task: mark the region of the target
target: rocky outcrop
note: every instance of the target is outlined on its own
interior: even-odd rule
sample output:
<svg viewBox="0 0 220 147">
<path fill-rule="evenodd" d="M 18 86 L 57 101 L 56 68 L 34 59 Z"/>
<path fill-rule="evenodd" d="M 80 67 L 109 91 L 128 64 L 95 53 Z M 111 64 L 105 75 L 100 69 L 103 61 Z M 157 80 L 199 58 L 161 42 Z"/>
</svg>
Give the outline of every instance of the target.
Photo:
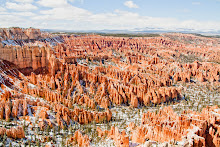
<svg viewBox="0 0 220 147">
<path fill-rule="evenodd" d="M 72 137 L 69 138 L 66 143 L 67 147 L 69 145 L 75 146 L 76 145 L 80 147 L 86 147 L 90 146 L 90 140 L 88 136 L 86 135 L 83 136 L 80 130 L 77 130 Z"/>
<path fill-rule="evenodd" d="M 40 29 L 36 29 L 32 28 L 24 29 L 16 27 L 14 28 L 1 28 L 0 31 L 0 36 L 2 40 L 0 40 L 0 41 L 5 40 L 29 40 L 38 39 L 42 36 L 41 33 Z"/>
<path fill-rule="evenodd" d="M 7 137 L 15 139 L 20 139 L 25 137 L 25 134 L 23 128 L 19 126 L 15 127 L 12 128 L 8 129 L 7 129 L 0 127 L 0 136 L 3 136 L 6 132 Z"/>
<path fill-rule="evenodd" d="M 186 111 L 179 115 L 173 111 L 171 107 L 166 107 L 157 113 L 148 111 L 147 113 L 143 114 L 142 119 L 142 126 L 136 126 L 135 124 L 131 123 L 129 127 L 131 131 L 131 141 L 137 143 L 143 144 L 147 139 L 156 141 L 161 142 L 169 142 L 173 140 L 178 141 L 182 141 L 191 146 L 219 146 L 220 140 L 218 128 L 219 126 L 218 122 L 220 119 L 218 114 L 220 109 L 217 106 L 213 107 L 208 107 L 203 109 L 201 113 L 197 112 L 190 111 L 186 112 Z"/>
<path fill-rule="evenodd" d="M 130 136 L 126 135 L 125 131 L 120 132 L 118 128 L 117 127 L 113 127 L 112 125 L 111 130 L 107 130 L 103 131 L 98 127 L 97 128 L 98 136 L 103 138 L 107 137 L 114 140 L 116 146 L 119 147 L 129 147 L 129 137 Z"/>
<path fill-rule="evenodd" d="M 18 66 L 16 67 L 22 71 L 22 72 L 26 74 L 30 74 L 31 71 L 33 71 L 37 73 L 46 73 L 48 69 L 47 67 L 48 67 L 49 62 L 47 58 L 47 52 L 45 47 L 40 48 L 38 47 L 14 47 L 8 46 L 2 47 L 2 45 L 0 45 L 0 59 L 9 61 L 10 62 Z"/>
</svg>

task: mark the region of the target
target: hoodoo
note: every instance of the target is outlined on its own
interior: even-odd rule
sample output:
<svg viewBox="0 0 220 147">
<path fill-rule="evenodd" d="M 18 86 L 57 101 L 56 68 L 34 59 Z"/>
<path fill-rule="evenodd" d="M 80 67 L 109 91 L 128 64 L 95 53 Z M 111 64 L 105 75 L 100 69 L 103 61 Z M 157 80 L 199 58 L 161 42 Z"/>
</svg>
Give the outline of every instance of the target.
<svg viewBox="0 0 220 147">
<path fill-rule="evenodd" d="M 207 146 L 220 146 L 219 128 L 220 120 L 219 96 L 220 76 L 220 39 L 203 37 L 190 34 L 172 33 L 167 33 L 152 37 L 122 37 L 104 36 L 92 34 L 82 35 L 42 33 L 39 29 L 8 28 L 10 29 L 0 29 L 0 118 L 0 139 L 3 145 L 12 146 L 24 145 L 39 146 L 116 146 L 120 147 L 157 145 L 166 146 L 194 146 L 198 147 Z"/>
</svg>

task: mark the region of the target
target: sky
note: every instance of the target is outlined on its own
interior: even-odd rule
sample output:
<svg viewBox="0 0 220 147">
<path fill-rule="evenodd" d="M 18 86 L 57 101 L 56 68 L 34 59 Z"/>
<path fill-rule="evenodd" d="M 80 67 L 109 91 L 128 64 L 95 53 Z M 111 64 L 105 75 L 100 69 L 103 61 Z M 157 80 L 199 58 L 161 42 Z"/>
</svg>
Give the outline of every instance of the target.
<svg viewBox="0 0 220 147">
<path fill-rule="evenodd" d="M 76 30 L 132 30 L 150 28 L 158 28 L 166 30 L 191 29 L 198 31 L 220 31 L 220 0 L 0 0 L 0 28 L 5 27 L 22 27 L 24 28 L 31 27 L 43 29 Z"/>
</svg>

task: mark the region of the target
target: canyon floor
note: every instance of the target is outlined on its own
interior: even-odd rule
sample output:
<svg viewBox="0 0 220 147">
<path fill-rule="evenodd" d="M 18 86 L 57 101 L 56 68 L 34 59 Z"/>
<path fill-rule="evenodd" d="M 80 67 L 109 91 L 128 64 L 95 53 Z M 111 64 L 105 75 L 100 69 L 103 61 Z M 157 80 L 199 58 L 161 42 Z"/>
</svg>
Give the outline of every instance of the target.
<svg viewBox="0 0 220 147">
<path fill-rule="evenodd" d="M 0 146 L 45 146 L 49 147 L 58 146 L 91 146 L 144 147 L 157 146 L 166 147 L 170 146 L 195 147 L 220 147 L 220 42 L 219 38 L 199 36 L 194 34 L 166 33 L 145 37 L 128 37 L 104 36 L 93 34 L 53 34 L 35 29 L 9 28 L 0 30 L 0 139 Z"/>
</svg>

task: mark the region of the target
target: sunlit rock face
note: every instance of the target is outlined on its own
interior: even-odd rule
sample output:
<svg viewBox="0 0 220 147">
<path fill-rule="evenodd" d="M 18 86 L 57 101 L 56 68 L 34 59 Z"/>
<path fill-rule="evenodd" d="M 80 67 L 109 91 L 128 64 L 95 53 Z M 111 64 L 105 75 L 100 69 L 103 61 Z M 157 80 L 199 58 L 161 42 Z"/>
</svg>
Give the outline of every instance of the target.
<svg viewBox="0 0 220 147">
<path fill-rule="evenodd" d="M 15 140 L 28 139 L 35 145 L 41 143 L 46 146 L 51 142 L 55 144 L 82 146 L 96 146 L 95 141 L 103 142 L 107 140 L 116 146 L 158 145 L 162 143 L 176 144 L 184 146 L 219 146 L 219 107 L 206 107 L 199 112 L 201 95 L 197 94 L 193 102 L 198 105 L 198 111 L 188 108 L 176 112 L 182 101 L 187 101 L 186 90 L 191 86 L 201 87 L 206 85 L 210 92 L 216 91 L 216 99 L 218 92 L 220 71 L 219 60 L 220 62 L 219 39 L 205 38 L 187 34 L 164 34 L 158 37 L 150 37 L 134 38 L 91 35 L 80 36 L 74 35 L 65 35 L 59 36 L 43 33 L 36 29 L 27 29 L 14 28 L 10 29 L 1 29 L 0 34 L 2 43 L 0 47 L 0 118 L 4 125 L 0 125 L 0 136 L 6 136 Z M 30 137 L 39 133 L 39 140 Z M 207 101 L 207 105 L 213 105 L 212 102 Z M 56 136 L 64 135 L 65 139 Z M 132 111 L 128 116 L 127 111 Z M 163 105 L 171 105 L 166 107 Z"/>
<path fill-rule="evenodd" d="M 21 47 L 19 46 L 15 47 L 9 46 L 11 47 L 2 47 L 1 45 L 0 50 L 1 58 L 2 60 L 6 60 L 18 66 L 17 68 L 22 70 L 25 73 L 30 73 L 31 71 L 35 71 L 36 73 L 41 72 L 41 73 L 44 72 L 43 69 L 46 72 L 49 62 L 46 56 L 47 55 L 46 50 L 46 48 L 44 47 L 38 48 L 40 47 Z"/>
<path fill-rule="evenodd" d="M 7 136 L 7 137 L 15 139 L 20 139 L 25 137 L 25 134 L 23 128 L 18 126 L 19 127 L 14 127 L 10 129 L 5 129 L 7 128 L 0 127 L 0 136 L 2 136 L 6 134 Z"/>
<path fill-rule="evenodd" d="M 215 106 L 211 107 L 204 108 L 201 112 L 185 111 L 179 115 L 173 111 L 171 107 L 166 107 L 158 112 L 158 114 L 149 112 L 143 114 L 142 119 L 142 125 L 137 127 L 131 128 L 134 130 L 132 134 L 133 135 L 132 140 L 135 142 L 143 143 L 144 142 L 135 136 L 140 133 L 143 137 L 143 138 L 157 141 L 162 142 L 167 142 L 173 139 L 177 141 L 183 141 L 187 144 L 191 146 L 219 146 L 220 141 L 219 132 L 218 130 L 219 126 L 218 122 L 220 118 L 219 117 L 219 107 Z"/>
</svg>

